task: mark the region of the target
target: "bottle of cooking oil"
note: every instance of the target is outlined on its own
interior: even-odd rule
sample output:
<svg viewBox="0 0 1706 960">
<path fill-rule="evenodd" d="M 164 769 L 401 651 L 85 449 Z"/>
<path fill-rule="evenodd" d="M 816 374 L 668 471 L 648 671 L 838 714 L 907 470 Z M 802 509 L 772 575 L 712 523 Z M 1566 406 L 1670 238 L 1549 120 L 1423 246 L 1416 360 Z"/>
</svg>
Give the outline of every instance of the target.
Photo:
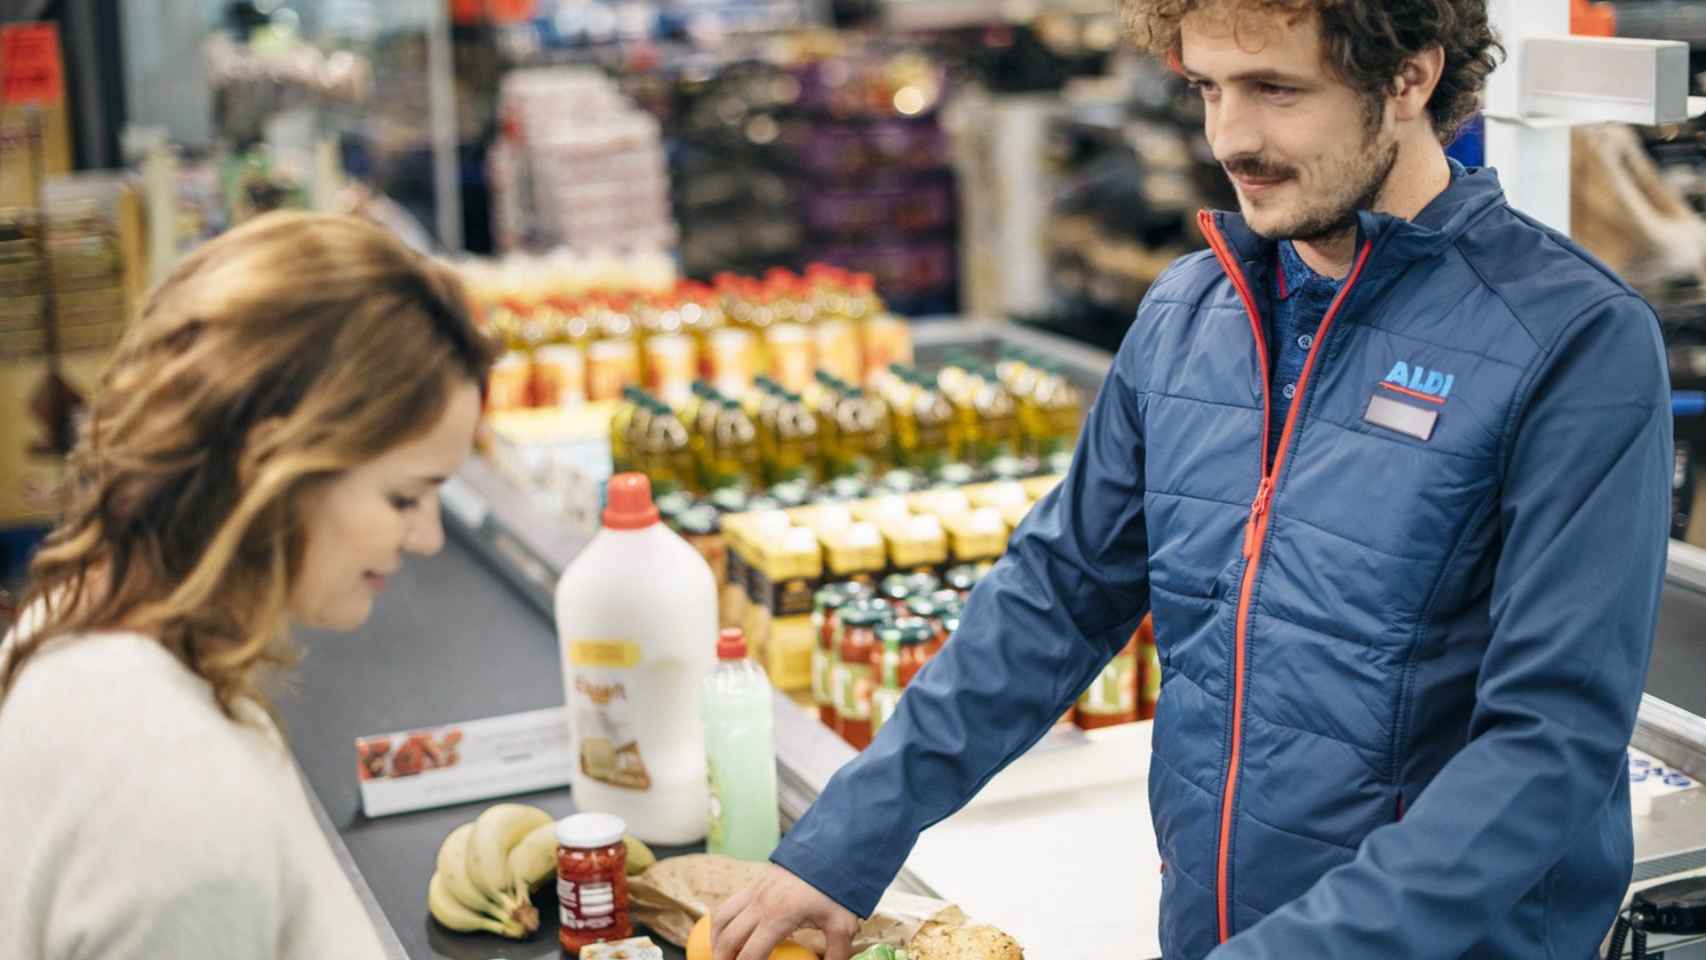
<svg viewBox="0 0 1706 960">
<path fill-rule="evenodd" d="M 975 429 L 972 460 L 979 467 L 987 467 L 999 460 L 1017 458 L 1019 451 L 1019 433 L 1016 404 L 1013 397 L 1001 383 L 994 370 L 989 368 L 979 368 L 971 372 L 970 406 L 975 416 Z"/>
<path fill-rule="evenodd" d="M 802 392 L 803 401 L 816 418 L 818 425 L 820 460 L 820 471 L 825 478 L 831 475 L 831 463 L 837 443 L 835 425 L 835 407 L 841 392 L 840 381 L 828 371 L 818 370 L 807 391 Z"/>
<path fill-rule="evenodd" d="M 687 429 L 666 403 L 647 397 L 650 415 L 640 456 L 642 471 L 649 476 L 653 490 L 661 495 L 680 491 L 693 492 L 697 486 L 696 470 Z"/>
<path fill-rule="evenodd" d="M 835 408 L 835 417 L 837 446 L 835 458 L 837 476 L 875 477 L 884 471 L 889 463 L 892 429 L 887 405 L 861 388 L 853 387 L 843 393 Z"/>
<path fill-rule="evenodd" d="M 716 424 L 724 398 L 713 385 L 706 384 L 701 391 L 698 403 L 691 418 L 683 421 L 688 428 L 698 474 L 700 488 L 709 491 L 717 489 L 715 482 L 716 467 L 713 445 Z"/>
<path fill-rule="evenodd" d="M 676 408 L 677 414 L 684 426 L 688 428 L 690 436 L 693 432 L 699 410 L 703 404 L 709 388 L 709 383 L 701 379 L 696 379 L 690 384 L 688 398 Z"/>
<path fill-rule="evenodd" d="M 643 472 L 644 468 L 644 451 L 651 420 L 654 414 L 653 407 L 653 399 L 640 388 L 632 388 L 631 401 L 633 410 L 623 430 L 624 443 L 628 460 L 633 470 Z"/>
<path fill-rule="evenodd" d="M 1035 394 L 1037 405 L 1043 414 L 1045 439 L 1039 448 L 1039 458 L 1043 467 L 1051 472 L 1064 472 L 1063 457 L 1068 463 L 1082 423 L 1084 402 L 1082 392 L 1067 378 L 1063 369 L 1053 362 L 1045 365 Z"/>
<path fill-rule="evenodd" d="M 756 427 L 741 404 L 733 399 L 724 397 L 716 404 L 717 412 L 711 434 L 711 465 L 709 489 L 735 487 L 753 492 L 763 484 L 759 443 Z"/>
<path fill-rule="evenodd" d="M 908 368 L 894 364 L 873 378 L 869 391 L 879 397 L 889 409 L 896 463 L 903 467 L 914 467 L 919 451 L 919 440 L 913 395 L 917 390 L 911 381 Z"/>
<path fill-rule="evenodd" d="M 957 441 L 954 409 L 936 384 L 934 378 L 920 371 L 913 371 L 911 375 L 911 392 L 912 417 L 915 433 L 915 446 L 912 465 L 930 479 L 937 477 L 946 465 L 963 459 L 964 451 Z"/>
<path fill-rule="evenodd" d="M 622 391 L 622 397 L 615 406 L 610 425 L 610 445 L 613 475 L 637 470 L 636 458 L 637 452 L 629 445 L 629 429 L 638 409 L 639 388 L 629 387 Z"/>
<path fill-rule="evenodd" d="M 821 481 L 822 475 L 820 467 L 821 455 L 818 421 L 814 413 L 806 406 L 801 395 L 796 393 L 784 393 L 772 416 L 772 449 L 767 461 L 769 481 L 778 486 L 797 484 L 814 486 Z"/>
</svg>

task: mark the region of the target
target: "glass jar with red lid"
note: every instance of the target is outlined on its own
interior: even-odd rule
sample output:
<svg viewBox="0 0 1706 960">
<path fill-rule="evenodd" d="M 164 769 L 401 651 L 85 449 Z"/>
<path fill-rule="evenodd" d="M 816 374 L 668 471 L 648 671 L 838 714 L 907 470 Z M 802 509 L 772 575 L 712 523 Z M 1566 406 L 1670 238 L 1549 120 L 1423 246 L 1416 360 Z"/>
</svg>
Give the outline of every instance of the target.
<svg viewBox="0 0 1706 960">
<path fill-rule="evenodd" d="M 609 814 L 587 813 L 564 818 L 556 825 L 558 890 L 560 913 L 559 941 L 563 950 L 573 955 L 592 943 L 629 938 L 633 933 L 626 868 L 625 822 Z"/>
</svg>

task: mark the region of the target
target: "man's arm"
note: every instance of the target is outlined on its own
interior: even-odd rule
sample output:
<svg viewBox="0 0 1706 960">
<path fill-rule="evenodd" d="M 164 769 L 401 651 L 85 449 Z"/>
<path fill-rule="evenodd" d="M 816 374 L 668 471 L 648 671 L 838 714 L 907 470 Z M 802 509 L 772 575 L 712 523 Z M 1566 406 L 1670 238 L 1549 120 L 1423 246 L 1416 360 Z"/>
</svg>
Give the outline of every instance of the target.
<svg viewBox="0 0 1706 960">
<path fill-rule="evenodd" d="M 1447 764 L 1400 821 L 1369 834 L 1354 861 L 1328 873 L 1310 891 L 1214 951 L 1213 960 L 1386 957 L 1455 958 L 1496 930 L 1518 900 L 1540 882 L 1614 795 L 1645 681 L 1666 557 L 1672 453 L 1667 368 L 1651 309 L 1631 295 L 1607 302 L 1575 321 L 1536 376 L 1507 445 L 1501 508 L 1502 551 L 1495 571 L 1491 604 L 1493 637 L 1480 671 L 1467 746 Z"/>
<path fill-rule="evenodd" d="M 1007 554 L 975 589 L 954 639 L 918 675 L 874 743 L 834 777 L 814 805 L 785 838 L 772 859 L 857 914 L 868 915 L 909 854 L 920 832 L 960 808 L 998 771 L 1038 740 L 1128 639 L 1148 607 L 1147 542 L 1143 519 L 1143 441 L 1139 379 L 1145 365 L 1141 310 L 1084 424 L 1071 469 L 1062 484 L 1035 507 L 1013 538 Z"/>
</svg>

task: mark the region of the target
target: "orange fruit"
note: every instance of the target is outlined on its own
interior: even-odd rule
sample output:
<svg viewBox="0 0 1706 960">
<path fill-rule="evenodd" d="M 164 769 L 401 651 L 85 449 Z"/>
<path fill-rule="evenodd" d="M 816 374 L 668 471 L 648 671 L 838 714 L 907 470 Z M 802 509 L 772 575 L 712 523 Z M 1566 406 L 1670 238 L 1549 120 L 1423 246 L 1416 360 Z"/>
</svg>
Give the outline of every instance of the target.
<svg viewBox="0 0 1706 960">
<path fill-rule="evenodd" d="M 713 960 L 709 915 L 701 917 L 692 929 L 686 944 L 687 960 Z M 819 960 L 817 954 L 793 941 L 784 941 L 771 952 L 769 960 Z"/>
</svg>

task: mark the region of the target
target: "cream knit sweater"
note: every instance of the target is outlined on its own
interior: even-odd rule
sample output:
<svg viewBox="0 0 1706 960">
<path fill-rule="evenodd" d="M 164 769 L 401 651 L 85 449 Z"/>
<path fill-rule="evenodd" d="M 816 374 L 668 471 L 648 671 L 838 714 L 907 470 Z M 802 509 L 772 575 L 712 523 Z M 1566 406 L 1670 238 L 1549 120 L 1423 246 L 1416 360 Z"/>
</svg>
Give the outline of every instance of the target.
<svg viewBox="0 0 1706 960">
<path fill-rule="evenodd" d="M 257 707 L 239 725 L 221 714 L 207 685 L 152 639 L 125 633 L 102 633 L 53 641 L 26 665 L 0 706 L 0 958 L 51 960 L 166 958 L 174 960 L 376 960 L 384 955 L 373 927 L 324 838 L 279 732 Z"/>
</svg>

